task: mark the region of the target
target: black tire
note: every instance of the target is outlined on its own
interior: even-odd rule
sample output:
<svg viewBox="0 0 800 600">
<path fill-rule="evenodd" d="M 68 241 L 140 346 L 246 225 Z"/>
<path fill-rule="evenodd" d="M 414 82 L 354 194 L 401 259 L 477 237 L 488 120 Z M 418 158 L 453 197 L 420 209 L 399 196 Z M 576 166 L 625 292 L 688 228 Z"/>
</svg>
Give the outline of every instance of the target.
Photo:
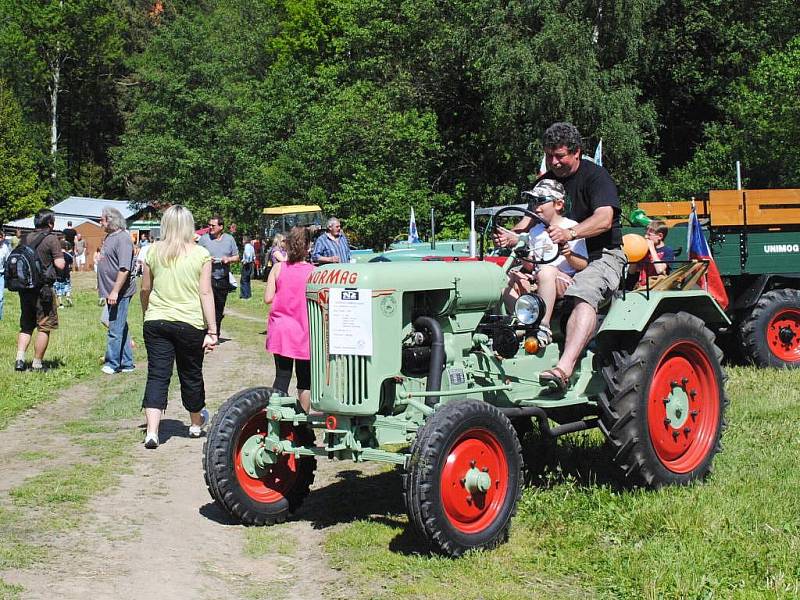
<svg viewBox="0 0 800 600">
<path fill-rule="evenodd" d="M 740 322 L 739 333 L 748 360 L 761 367 L 792 368 L 800 368 L 800 291 L 793 289 L 775 289 L 762 295 L 750 313 Z"/>
<path fill-rule="evenodd" d="M 720 441 L 725 425 L 724 414 L 728 403 L 724 389 L 725 376 L 721 366 L 722 352 L 714 345 L 714 335 L 699 318 L 684 312 L 662 315 L 649 326 L 633 352 L 615 351 L 607 355 L 603 372 L 608 389 L 599 397 L 600 425 L 612 450 L 612 460 L 621 470 L 628 484 L 656 488 L 670 484 L 687 484 L 704 478 L 711 470 L 714 457 L 721 449 Z"/>
<path fill-rule="evenodd" d="M 273 390 L 265 387 L 255 387 L 238 392 L 223 404 L 211 422 L 203 451 L 203 465 L 205 480 L 211 497 L 225 510 L 243 523 L 249 525 L 266 525 L 284 522 L 289 514 L 297 509 L 308 494 L 310 486 L 313 482 L 317 459 L 311 455 L 298 457 L 282 455 L 279 461 L 259 479 L 251 478 L 237 460 L 238 452 L 245 440 L 256 433 L 265 431 L 266 421 L 264 413 Z M 313 431 L 303 425 L 295 427 L 287 423 L 282 425 L 281 438 L 293 437 L 297 445 L 309 445 L 314 443 Z"/>
<path fill-rule="evenodd" d="M 515 513 L 522 488 L 520 444 L 511 422 L 494 407 L 481 401 L 460 401 L 444 405 L 428 418 L 413 444 L 408 472 L 403 478 L 404 498 L 410 521 L 421 536 L 433 547 L 444 554 L 455 557 L 474 549 L 488 549 L 506 541 L 511 519 Z M 473 467 L 478 472 L 487 467 L 489 489 L 485 492 L 468 491 L 464 480 Z"/>
</svg>

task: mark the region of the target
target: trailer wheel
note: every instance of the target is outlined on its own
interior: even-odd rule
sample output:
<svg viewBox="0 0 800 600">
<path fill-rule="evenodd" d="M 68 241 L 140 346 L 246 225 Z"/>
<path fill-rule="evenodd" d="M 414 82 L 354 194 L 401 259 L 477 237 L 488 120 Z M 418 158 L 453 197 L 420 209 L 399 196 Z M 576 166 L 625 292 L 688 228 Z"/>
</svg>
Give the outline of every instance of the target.
<svg viewBox="0 0 800 600">
<path fill-rule="evenodd" d="M 268 525 L 285 521 L 289 513 L 297 509 L 308 494 L 316 466 L 316 457 L 281 454 L 276 463 L 256 477 L 248 474 L 242 463 L 242 451 L 246 441 L 252 437 L 266 432 L 266 407 L 273 392 L 271 388 L 259 387 L 244 390 L 229 398 L 218 411 L 211 423 L 203 452 L 203 465 L 206 483 L 212 498 L 231 515 L 248 525 Z M 313 431 L 304 426 L 294 426 L 289 423 L 281 423 L 281 438 L 291 440 L 300 445 L 314 444 Z"/>
<path fill-rule="evenodd" d="M 711 470 L 714 457 L 721 449 L 720 440 L 725 426 L 724 413 L 728 403 L 724 390 L 725 377 L 721 367 L 722 352 L 714 345 L 714 335 L 699 318 L 684 312 L 660 315 L 649 327 L 631 354 L 625 351 L 612 352 L 603 371 L 608 390 L 599 397 L 600 424 L 611 448 L 614 462 L 632 484 L 655 488 L 670 484 L 687 484 L 704 478 Z"/>
<path fill-rule="evenodd" d="M 449 556 L 459 556 L 472 549 L 488 549 L 506 541 L 511 519 L 515 512 L 522 488 L 520 444 L 511 422 L 491 405 L 477 401 L 447 403 L 427 419 L 412 447 L 410 465 L 404 479 L 404 498 L 410 521 L 422 537 L 438 550 Z"/>
<path fill-rule="evenodd" d="M 762 295 L 749 315 L 740 325 L 740 335 L 746 350 L 747 358 L 757 365 L 764 367 L 793 368 L 800 367 L 800 291 L 793 289 L 776 289 Z"/>
</svg>

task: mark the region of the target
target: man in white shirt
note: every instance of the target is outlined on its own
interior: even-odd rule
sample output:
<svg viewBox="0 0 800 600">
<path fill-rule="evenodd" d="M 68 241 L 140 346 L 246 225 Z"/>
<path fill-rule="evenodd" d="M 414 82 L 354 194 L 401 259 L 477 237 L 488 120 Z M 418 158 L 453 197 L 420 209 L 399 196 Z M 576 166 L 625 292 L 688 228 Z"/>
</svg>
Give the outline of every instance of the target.
<svg viewBox="0 0 800 600">
<path fill-rule="evenodd" d="M 241 260 L 242 265 L 240 283 L 240 298 L 248 300 L 251 296 L 251 280 L 253 273 L 256 255 L 254 247 L 250 240 L 250 237 L 245 235 L 243 238 L 243 252 Z"/>
</svg>

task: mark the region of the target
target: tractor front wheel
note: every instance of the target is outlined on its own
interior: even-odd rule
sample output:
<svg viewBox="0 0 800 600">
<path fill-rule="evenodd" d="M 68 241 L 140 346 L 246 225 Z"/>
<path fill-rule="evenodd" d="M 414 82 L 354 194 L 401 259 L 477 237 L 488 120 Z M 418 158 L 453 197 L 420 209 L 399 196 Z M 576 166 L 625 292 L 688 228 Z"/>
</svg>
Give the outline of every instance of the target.
<svg viewBox="0 0 800 600">
<path fill-rule="evenodd" d="M 720 449 L 720 439 L 725 426 L 724 413 L 728 403 L 724 391 L 724 375 L 720 365 L 722 354 L 714 343 L 714 335 L 699 318 L 684 312 L 660 315 L 648 328 L 631 355 L 623 351 L 612 352 L 603 371 L 608 390 L 600 396 L 601 427 L 611 447 L 614 461 L 621 469 L 631 484 L 655 488 L 668 484 L 686 484 L 703 478 L 710 472 L 714 456 Z"/>
<path fill-rule="evenodd" d="M 206 484 L 213 499 L 230 514 L 247 525 L 267 525 L 285 521 L 289 513 L 297 509 L 309 492 L 316 466 L 316 457 L 279 454 L 277 462 L 255 472 L 247 469 L 243 461 L 243 453 L 258 445 L 258 438 L 267 434 L 266 407 L 273 392 L 271 388 L 260 387 L 243 390 L 226 401 L 212 420 L 204 447 L 203 462 Z M 291 439 L 296 445 L 314 444 L 314 432 L 302 425 L 294 426 L 290 423 L 281 423 L 281 439 Z"/>
<path fill-rule="evenodd" d="M 795 368 L 800 367 L 800 291 L 793 289 L 776 289 L 762 295 L 749 315 L 740 325 L 740 334 L 747 358 L 760 367 Z"/>
<path fill-rule="evenodd" d="M 423 538 L 444 554 L 457 557 L 469 550 L 491 548 L 507 540 L 510 521 L 515 512 L 522 488 L 520 444 L 511 422 L 493 406 L 480 401 L 459 401 L 444 405 L 427 419 L 411 449 L 411 460 L 408 472 L 404 477 L 404 497 L 410 521 Z"/>
</svg>

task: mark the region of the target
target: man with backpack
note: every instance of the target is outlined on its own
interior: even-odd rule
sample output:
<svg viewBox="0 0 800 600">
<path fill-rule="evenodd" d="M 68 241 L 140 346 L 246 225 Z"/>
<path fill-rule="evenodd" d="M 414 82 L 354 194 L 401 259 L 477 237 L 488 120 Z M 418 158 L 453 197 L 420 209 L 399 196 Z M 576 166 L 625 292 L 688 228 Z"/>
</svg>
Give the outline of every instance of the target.
<svg viewBox="0 0 800 600">
<path fill-rule="evenodd" d="M 8 288 L 19 292 L 21 312 L 15 366 L 16 371 L 26 370 L 25 355 L 32 338 L 34 329 L 39 329 L 34 344 L 34 357 L 32 363 L 32 369 L 37 371 L 42 369 L 42 363 L 49 341 L 50 333 L 58 328 L 58 318 L 52 284 L 55 279 L 55 269 L 64 269 L 65 263 L 60 243 L 53 231 L 55 220 L 53 211 L 44 208 L 34 218 L 35 230 L 22 238 L 19 245 L 10 253 L 6 263 L 5 272 Z"/>
</svg>

